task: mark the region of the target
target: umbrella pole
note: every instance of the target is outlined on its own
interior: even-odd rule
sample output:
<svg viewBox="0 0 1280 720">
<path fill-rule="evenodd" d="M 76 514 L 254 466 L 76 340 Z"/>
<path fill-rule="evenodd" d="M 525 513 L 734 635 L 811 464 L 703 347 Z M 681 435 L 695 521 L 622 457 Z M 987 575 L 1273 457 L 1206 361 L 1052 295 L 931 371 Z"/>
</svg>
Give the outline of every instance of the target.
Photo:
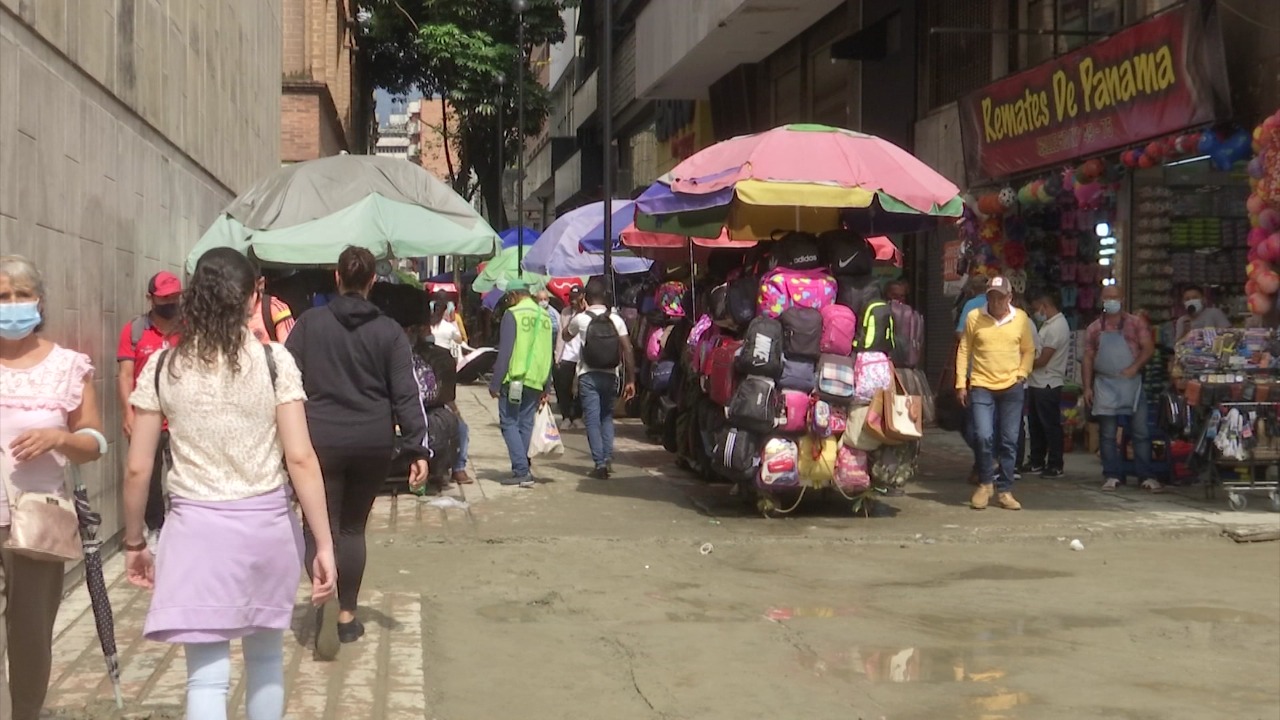
<svg viewBox="0 0 1280 720">
<path fill-rule="evenodd" d="M 603 111 L 601 113 L 603 141 L 603 176 L 602 191 L 604 203 L 604 269 L 607 280 L 611 305 L 616 305 L 617 299 L 613 265 L 612 245 L 613 241 L 612 213 L 614 158 L 612 149 L 613 137 L 613 115 L 609 100 L 612 96 L 613 16 L 613 3 L 606 1 L 602 8 L 602 30 L 600 64 L 601 95 L 605 98 Z"/>
<path fill-rule="evenodd" d="M 691 316 L 696 316 L 697 300 L 696 282 L 697 278 L 694 251 L 694 245 L 691 236 L 686 236 L 686 240 L 688 247 L 690 266 L 690 302 L 691 306 L 689 312 Z"/>
</svg>

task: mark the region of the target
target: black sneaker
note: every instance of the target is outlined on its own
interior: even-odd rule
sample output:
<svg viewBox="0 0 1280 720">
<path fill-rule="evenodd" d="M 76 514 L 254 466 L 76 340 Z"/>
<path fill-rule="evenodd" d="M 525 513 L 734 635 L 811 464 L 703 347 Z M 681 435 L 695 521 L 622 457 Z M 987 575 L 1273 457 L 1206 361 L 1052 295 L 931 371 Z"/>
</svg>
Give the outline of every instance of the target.
<svg viewBox="0 0 1280 720">
<path fill-rule="evenodd" d="M 609 472 L 607 466 L 597 466 L 589 473 L 589 477 L 600 480 L 605 480 L 609 478 Z"/>
<path fill-rule="evenodd" d="M 343 644 L 347 644 L 355 642 L 365 635 L 365 626 L 357 619 L 347 623 L 337 623 L 337 633 L 339 641 Z"/>
<path fill-rule="evenodd" d="M 1040 473 L 1040 477 L 1044 479 L 1057 479 L 1064 476 L 1063 470 L 1046 468 Z"/>
<path fill-rule="evenodd" d="M 1039 474 L 1043 472 L 1047 469 L 1045 466 L 1036 465 L 1032 464 L 1028 464 L 1022 468 L 1022 471 L 1031 474 Z"/>
</svg>

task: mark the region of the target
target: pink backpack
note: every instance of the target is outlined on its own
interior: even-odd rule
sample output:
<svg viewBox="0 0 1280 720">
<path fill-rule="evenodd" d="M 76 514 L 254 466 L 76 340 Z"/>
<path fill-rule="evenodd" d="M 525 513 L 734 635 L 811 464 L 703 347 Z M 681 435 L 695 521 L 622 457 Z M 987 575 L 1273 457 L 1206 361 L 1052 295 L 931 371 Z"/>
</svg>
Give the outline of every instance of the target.
<svg viewBox="0 0 1280 720">
<path fill-rule="evenodd" d="M 782 390 L 782 404 L 784 412 L 784 418 L 781 425 L 778 429 L 782 432 L 795 433 L 804 432 L 806 429 L 810 400 L 809 394 L 793 390 Z"/>
<path fill-rule="evenodd" d="M 696 347 L 701 339 L 708 331 L 712 326 L 712 320 L 709 314 L 702 314 L 690 332 L 686 341 L 689 346 Z"/>
<path fill-rule="evenodd" d="M 822 353 L 826 353 L 846 356 L 852 353 L 854 339 L 856 335 L 856 314 L 848 307 L 837 304 L 832 304 L 821 309 L 823 327 L 820 348 Z"/>
<path fill-rule="evenodd" d="M 796 270 L 788 268 L 777 268 L 762 278 L 757 306 L 760 314 L 776 319 L 785 310 L 792 307 L 804 307 L 820 310 L 835 303 L 837 292 L 836 280 L 822 269 L 808 270 Z"/>
<path fill-rule="evenodd" d="M 867 453 L 842 444 L 838 451 L 833 481 L 836 487 L 844 494 L 864 493 L 870 486 L 869 461 Z"/>
<path fill-rule="evenodd" d="M 646 340 L 646 356 L 650 362 L 656 362 L 661 356 L 663 348 L 667 335 L 667 329 L 661 328 L 655 328 L 650 330 Z"/>
<path fill-rule="evenodd" d="M 893 366 L 888 356 L 880 352 L 862 352 L 857 355 L 854 362 L 854 388 L 853 403 L 859 405 L 869 405 L 879 391 L 890 388 L 893 383 Z"/>
</svg>

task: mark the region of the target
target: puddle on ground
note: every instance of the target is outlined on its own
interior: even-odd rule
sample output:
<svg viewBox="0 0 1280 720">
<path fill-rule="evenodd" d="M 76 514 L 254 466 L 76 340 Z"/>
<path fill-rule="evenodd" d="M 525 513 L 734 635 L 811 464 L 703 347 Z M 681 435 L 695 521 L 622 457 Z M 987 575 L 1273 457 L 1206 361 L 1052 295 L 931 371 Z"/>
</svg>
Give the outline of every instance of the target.
<svg viewBox="0 0 1280 720">
<path fill-rule="evenodd" d="M 1280 618 L 1256 613 L 1225 608 L 1205 607 L 1176 607 L 1152 610 L 1154 613 L 1176 621 L 1210 623 L 1215 624 L 1270 625 L 1280 624 Z"/>
</svg>

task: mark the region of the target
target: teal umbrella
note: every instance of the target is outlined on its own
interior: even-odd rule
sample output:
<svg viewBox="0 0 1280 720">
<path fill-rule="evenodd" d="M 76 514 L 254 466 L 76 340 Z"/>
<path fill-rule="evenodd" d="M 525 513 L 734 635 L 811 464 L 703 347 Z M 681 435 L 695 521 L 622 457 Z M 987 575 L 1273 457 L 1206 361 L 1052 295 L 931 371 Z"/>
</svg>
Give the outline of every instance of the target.
<svg viewBox="0 0 1280 720">
<path fill-rule="evenodd" d="M 231 247 L 268 264 L 312 266 L 334 264 L 342 250 L 351 245 L 368 248 L 378 258 L 403 258 L 449 255 L 487 255 L 493 253 L 499 240 L 496 233 L 468 202 L 428 172 L 406 161 L 370 156 L 341 155 L 287 166 L 268 175 L 231 203 L 213 223 L 189 255 L 186 266 L 190 272 L 204 252 L 216 247 Z"/>
<path fill-rule="evenodd" d="M 517 276 L 518 272 L 518 248 L 512 247 L 503 250 L 487 262 L 472 284 L 472 289 L 480 294 L 484 294 L 495 288 L 505 290 L 507 281 Z M 550 278 L 545 275 L 539 274 L 526 270 L 523 274 L 523 278 L 531 288 L 545 287 Z M 527 255 L 528 247 L 524 250 Z"/>
</svg>

